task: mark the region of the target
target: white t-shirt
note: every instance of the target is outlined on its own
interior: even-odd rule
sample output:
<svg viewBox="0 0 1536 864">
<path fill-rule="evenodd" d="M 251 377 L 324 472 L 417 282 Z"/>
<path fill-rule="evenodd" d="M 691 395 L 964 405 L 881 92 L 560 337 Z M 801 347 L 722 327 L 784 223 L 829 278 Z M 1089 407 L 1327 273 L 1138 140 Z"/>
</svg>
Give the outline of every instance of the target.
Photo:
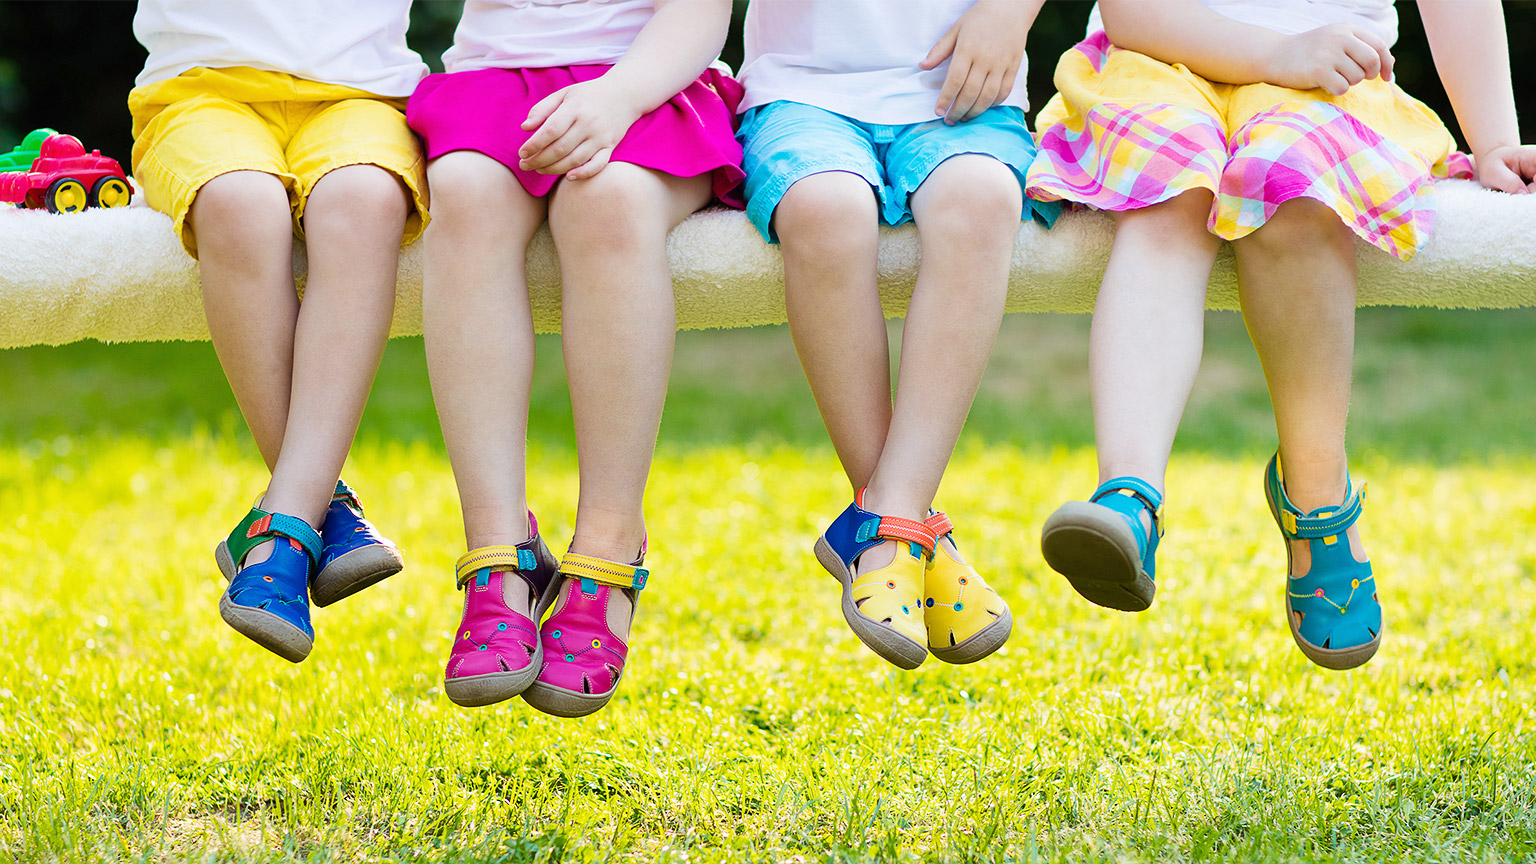
<svg viewBox="0 0 1536 864">
<path fill-rule="evenodd" d="M 609 65 L 619 61 L 654 14 L 654 0 L 467 0 L 451 47 L 443 56 L 445 70 L 455 72 L 492 68 L 540 68 L 577 65 Z"/>
<path fill-rule="evenodd" d="M 745 21 L 745 58 L 739 78 L 747 91 L 741 110 L 779 100 L 804 103 L 873 124 L 901 125 L 936 120 L 935 105 L 948 70 L 948 62 L 928 72 L 918 65 L 946 32 L 977 0 L 750 0 Z M 1025 65 L 1022 60 L 1013 90 L 1001 103 L 1027 109 Z"/>
<path fill-rule="evenodd" d="M 1229 18 L 1289 35 L 1293 35 L 1330 24 L 1343 23 L 1356 25 L 1368 29 L 1391 46 L 1398 40 L 1398 18 L 1392 0 L 1199 0 L 1203 5 Z M 1099 9 L 1096 3 L 1091 14 L 1088 32 L 1093 33 L 1103 29 Z"/>
<path fill-rule="evenodd" d="M 408 96 L 428 70 L 419 56 L 406 45 L 410 0 L 140 0 L 132 27 L 136 38 L 150 51 L 137 82 L 140 86 L 175 77 L 195 67 L 220 68 L 240 66 L 286 73 L 303 79 L 350 87 L 387 97 Z"/>
</svg>

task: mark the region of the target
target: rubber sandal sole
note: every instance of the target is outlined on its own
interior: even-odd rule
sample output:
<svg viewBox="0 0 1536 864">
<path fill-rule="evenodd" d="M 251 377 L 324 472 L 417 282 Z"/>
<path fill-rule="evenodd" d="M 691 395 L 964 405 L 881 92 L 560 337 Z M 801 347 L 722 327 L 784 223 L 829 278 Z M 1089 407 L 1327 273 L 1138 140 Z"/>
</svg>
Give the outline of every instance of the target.
<svg viewBox="0 0 1536 864">
<path fill-rule="evenodd" d="M 311 604 L 320 607 L 328 606 L 363 590 L 401 571 L 404 566 L 403 558 L 397 550 L 381 544 L 373 544 L 349 552 L 333 560 L 313 578 L 310 588 Z"/>
<path fill-rule="evenodd" d="M 965 640 L 951 646 L 929 647 L 929 652 L 936 658 L 944 662 L 956 665 L 963 665 L 976 662 L 990 655 L 1005 644 L 1011 634 L 1013 623 L 1012 611 L 1005 606 L 1003 614 L 995 621 Z"/>
<path fill-rule="evenodd" d="M 524 693 L 537 677 L 542 664 L 542 658 L 536 655 L 526 669 L 514 672 L 492 673 L 444 680 L 444 691 L 449 700 L 462 707 L 480 707 L 506 701 Z"/>
<path fill-rule="evenodd" d="M 603 694 L 581 694 L 535 681 L 521 693 L 523 699 L 532 707 L 546 714 L 566 718 L 582 717 L 596 712 L 608 704 L 616 692 L 617 687 Z"/>
<path fill-rule="evenodd" d="M 1087 502 L 1066 502 L 1046 520 L 1042 530 L 1041 549 L 1046 562 L 1066 579 L 1081 596 L 1097 605 L 1121 611 L 1139 612 L 1149 608 L 1155 596 L 1156 584 L 1141 568 L 1139 544 L 1130 527 L 1118 513 Z"/>
<path fill-rule="evenodd" d="M 877 655 L 900 668 L 909 670 L 919 668 L 929 654 L 927 645 L 912 640 L 862 615 L 852 597 L 852 574 L 837 556 L 823 534 L 815 543 L 815 554 L 818 561 L 842 586 L 841 608 L 845 619 L 858 638 Z"/>
<path fill-rule="evenodd" d="M 225 595 L 219 605 L 221 617 L 233 629 L 269 651 L 293 663 L 299 663 L 308 657 L 313 647 L 313 639 L 296 627 L 278 616 L 264 610 L 235 604 Z"/>
<path fill-rule="evenodd" d="M 1380 646 L 1386 623 L 1370 642 L 1344 649 L 1329 649 L 1312 645 L 1301 636 L 1288 589 L 1293 562 L 1290 541 L 1281 526 L 1276 502 L 1271 497 L 1268 483 L 1265 483 L 1265 496 L 1271 515 L 1280 531 L 1287 556 L 1285 609 L 1288 628 L 1295 643 L 1306 658 L 1316 665 L 1335 671 L 1344 671 L 1362 666 L 1374 657 Z"/>
</svg>

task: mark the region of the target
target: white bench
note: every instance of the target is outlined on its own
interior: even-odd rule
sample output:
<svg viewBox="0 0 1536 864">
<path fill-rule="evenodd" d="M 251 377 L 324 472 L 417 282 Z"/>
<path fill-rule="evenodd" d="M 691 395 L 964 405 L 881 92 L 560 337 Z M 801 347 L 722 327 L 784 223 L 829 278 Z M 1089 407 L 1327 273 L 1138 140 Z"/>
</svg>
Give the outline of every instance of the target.
<svg viewBox="0 0 1536 864">
<path fill-rule="evenodd" d="M 0 207 L 0 348 L 95 339 L 106 341 L 206 340 L 196 265 L 173 238 L 168 218 L 145 208 L 56 215 Z M 1475 308 L 1536 307 L 1536 196 L 1508 196 L 1454 180 L 1441 184 L 1439 223 L 1428 249 L 1406 264 L 1361 244 L 1359 304 Z M 691 217 L 674 231 L 669 241 L 680 329 L 744 327 L 785 321 L 779 250 L 763 243 L 740 212 L 707 211 Z M 1022 224 L 1014 255 L 1008 310 L 1014 312 L 1089 312 L 1111 247 L 1112 223 L 1103 213 L 1067 213 L 1053 230 Z M 879 281 L 887 315 L 900 316 L 910 295 L 920 255 L 916 229 L 882 229 Z M 559 330 L 559 270 L 547 230 L 537 237 L 527 257 L 536 324 L 541 333 Z M 419 335 L 422 259 L 420 243 L 402 250 L 393 335 Z M 1230 250 L 1225 250 L 1212 275 L 1209 307 L 1236 309 L 1236 285 Z M 301 250 L 294 258 L 300 280 L 305 266 Z"/>
</svg>

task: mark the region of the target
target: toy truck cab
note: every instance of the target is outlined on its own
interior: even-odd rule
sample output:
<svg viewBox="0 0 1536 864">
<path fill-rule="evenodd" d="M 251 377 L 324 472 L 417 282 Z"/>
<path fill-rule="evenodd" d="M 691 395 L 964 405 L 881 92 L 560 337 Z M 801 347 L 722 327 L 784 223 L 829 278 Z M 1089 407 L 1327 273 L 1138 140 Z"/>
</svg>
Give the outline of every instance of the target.
<svg viewBox="0 0 1536 864">
<path fill-rule="evenodd" d="M 95 151 L 87 152 L 81 142 L 72 135 L 50 134 L 42 141 L 29 169 L 0 173 L 0 202 L 58 213 L 80 212 L 90 207 L 114 208 L 128 206 L 132 193 L 120 163 Z M 11 159 L 24 158 L 34 137 L 49 130 L 37 130 L 9 155 Z"/>
</svg>

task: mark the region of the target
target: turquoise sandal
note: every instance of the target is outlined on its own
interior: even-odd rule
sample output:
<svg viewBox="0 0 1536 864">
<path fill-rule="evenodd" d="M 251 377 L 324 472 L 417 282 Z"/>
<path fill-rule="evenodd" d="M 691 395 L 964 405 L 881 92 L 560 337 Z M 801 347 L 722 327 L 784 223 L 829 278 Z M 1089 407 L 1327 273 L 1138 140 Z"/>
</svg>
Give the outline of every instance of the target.
<svg viewBox="0 0 1536 864">
<path fill-rule="evenodd" d="M 1155 553 L 1163 533 L 1162 494 L 1145 481 L 1129 476 L 1111 479 L 1098 488 L 1088 502 L 1072 501 L 1064 504 L 1048 518 L 1042 530 L 1041 551 L 1048 564 L 1065 577 L 1080 595 L 1099 606 L 1125 611 L 1143 611 L 1151 605 L 1155 594 Z M 1149 533 L 1140 522 L 1142 510 L 1149 512 L 1155 530 Z"/>
<path fill-rule="evenodd" d="M 1267 504 L 1286 542 L 1287 559 L 1286 615 L 1291 634 L 1304 655 L 1317 665 L 1340 671 L 1367 663 L 1380 647 L 1382 628 L 1382 611 L 1370 562 L 1356 561 L 1346 532 L 1359 518 L 1365 498 L 1365 484 L 1357 490 L 1347 479 L 1344 504 L 1337 506 L 1325 506 L 1304 514 L 1286 496 L 1278 454 L 1265 467 L 1265 489 Z M 1307 574 L 1292 575 L 1291 540 L 1308 540 L 1312 564 Z"/>
</svg>

